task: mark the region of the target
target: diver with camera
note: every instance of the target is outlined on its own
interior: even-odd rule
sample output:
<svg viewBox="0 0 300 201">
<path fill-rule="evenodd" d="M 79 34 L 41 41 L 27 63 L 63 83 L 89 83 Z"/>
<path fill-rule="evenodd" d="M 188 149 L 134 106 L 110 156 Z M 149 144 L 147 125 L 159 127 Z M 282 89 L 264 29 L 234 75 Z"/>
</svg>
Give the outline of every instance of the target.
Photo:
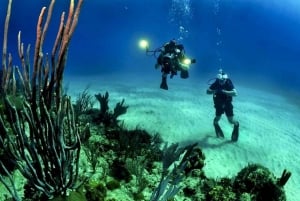
<svg viewBox="0 0 300 201">
<path fill-rule="evenodd" d="M 224 112 L 229 122 L 230 123 L 234 125 L 231 138 L 232 141 L 235 142 L 238 140 L 239 134 L 239 122 L 234 119 L 233 108 L 232 102 L 233 96 L 237 96 L 237 92 L 232 82 L 226 73 L 224 73 L 222 69 L 220 69 L 216 79 L 215 80 L 206 91 L 207 94 L 211 94 L 213 95 L 213 99 L 215 110 L 215 117 L 213 123 L 217 137 L 224 138 L 224 135 L 222 130 L 218 123 L 223 113 L 224 115 Z"/>
<path fill-rule="evenodd" d="M 149 50 L 148 47 L 148 43 L 146 46 L 146 51 L 147 55 L 152 55 L 156 57 L 156 60 L 155 69 L 157 69 L 161 68 L 162 76 L 162 80 L 160 86 L 161 89 L 168 90 L 167 79 L 167 77 L 170 73 L 170 78 L 173 78 L 174 75 L 177 75 L 177 72 L 180 71 L 180 77 L 183 79 L 187 79 L 189 76 L 189 72 L 188 72 L 190 65 L 195 63 L 197 61 L 194 59 L 190 59 L 185 56 L 185 52 L 184 47 L 182 44 L 178 44 L 174 39 L 166 43 L 161 47 L 154 50 Z M 157 56 L 158 52 L 160 54 Z"/>
</svg>

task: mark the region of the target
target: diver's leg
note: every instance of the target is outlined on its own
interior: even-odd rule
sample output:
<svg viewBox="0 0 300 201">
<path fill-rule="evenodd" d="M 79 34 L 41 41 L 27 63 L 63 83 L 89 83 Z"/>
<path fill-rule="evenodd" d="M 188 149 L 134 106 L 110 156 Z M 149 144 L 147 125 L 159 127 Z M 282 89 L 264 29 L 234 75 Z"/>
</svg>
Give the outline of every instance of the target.
<svg viewBox="0 0 300 201">
<path fill-rule="evenodd" d="M 240 123 L 236 120 L 235 120 L 233 116 L 227 116 L 227 118 L 230 124 L 236 125 Z"/>
<path fill-rule="evenodd" d="M 233 106 L 231 102 L 229 103 L 225 106 L 225 113 L 229 122 L 230 123 L 234 125 L 233 132 L 232 130 L 231 140 L 234 142 L 238 141 L 239 133 L 239 122 L 234 119 L 233 108 Z"/>
<path fill-rule="evenodd" d="M 221 117 L 222 116 L 216 116 L 214 119 L 213 123 L 214 125 L 216 136 L 219 137 L 224 138 L 224 135 L 222 130 L 218 123 Z"/>
<path fill-rule="evenodd" d="M 239 122 L 235 120 L 234 120 L 233 116 L 228 116 L 230 117 L 227 117 L 229 122 L 234 125 L 233 132 L 232 130 L 231 140 L 234 142 L 238 141 L 239 133 Z"/>
<path fill-rule="evenodd" d="M 168 74 L 164 73 L 162 75 L 162 80 L 160 86 L 161 90 L 162 89 L 168 90 L 167 79 L 167 75 Z"/>
</svg>

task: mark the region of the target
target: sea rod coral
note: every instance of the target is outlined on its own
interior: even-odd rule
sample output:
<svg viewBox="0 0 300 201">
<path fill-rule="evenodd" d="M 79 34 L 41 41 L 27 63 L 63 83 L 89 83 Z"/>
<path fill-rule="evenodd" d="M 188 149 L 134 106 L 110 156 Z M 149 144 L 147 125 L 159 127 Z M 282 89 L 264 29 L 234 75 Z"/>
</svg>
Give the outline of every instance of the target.
<svg viewBox="0 0 300 201">
<path fill-rule="evenodd" d="M 30 190 L 32 198 L 43 200 L 66 195 L 69 189 L 75 188 L 78 183 L 78 162 L 81 145 L 79 137 L 79 130 L 74 121 L 74 114 L 70 98 L 62 93 L 63 74 L 65 68 L 69 44 L 77 24 L 83 1 L 79 0 L 76 5 L 74 0 L 70 0 L 69 12 L 67 17 L 65 17 L 65 12 L 62 12 L 57 34 L 56 39 L 53 43 L 53 47 L 50 57 L 43 52 L 43 45 L 51 18 L 55 3 L 55 0 L 51 0 L 49 8 L 43 7 L 37 20 L 36 30 L 32 31 L 36 34 L 36 40 L 33 58 L 33 65 L 30 61 L 30 45 L 25 52 L 21 37 L 21 31 L 18 35 L 18 53 L 22 68 L 20 69 L 13 65 L 13 61 L 12 54 L 7 54 L 7 41 L 10 16 L 11 14 L 12 0 L 9 0 L 4 30 L 2 61 L 1 98 L 0 133 L 0 149 L 11 155 L 11 159 L 15 162 L 17 168 L 26 180 L 25 188 Z M 20 196 L 15 187 L 15 183 L 7 169 L 6 164 L 0 160 L 0 166 L 7 172 L 8 180 L 1 176 L 0 180 L 6 187 L 12 196 L 14 200 L 21 200 Z M 25 197 L 28 192 L 24 191 Z"/>
</svg>

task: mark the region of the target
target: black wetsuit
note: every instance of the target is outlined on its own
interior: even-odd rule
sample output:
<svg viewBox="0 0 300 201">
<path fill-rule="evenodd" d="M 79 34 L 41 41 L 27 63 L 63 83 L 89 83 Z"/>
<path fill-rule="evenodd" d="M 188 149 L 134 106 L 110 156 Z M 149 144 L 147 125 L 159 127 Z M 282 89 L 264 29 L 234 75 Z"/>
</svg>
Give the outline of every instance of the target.
<svg viewBox="0 0 300 201">
<path fill-rule="evenodd" d="M 172 73 L 170 74 L 175 75 L 177 74 L 177 70 L 180 70 L 179 60 L 183 59 L 184 57 L 184 46 L 180 44 L 170 43 L 168 43 L 164 45 L 164 50 L 159 56 L 157 60 L 157 63 L 161 65 L 162 67 L 161 71 L 167 74 Z M 165 55 L 169 55 L 167 54 L 171 55 L 169 56 L 173 55 L 173 58 L 170 58 Z M 180 52 L 176 52 L 176 49 L 180 50 L 178 51 Z"/>
<path fill-rule="evenodd" d="M 225 83 L 222 85 L 220 83 L 218 79 L 216 79 L 216 81 L 208 88 L 217 92 L 213 95 L 214 105 L 214 106 L 216 110 L 216 116 L 221 116 L 225 111 L 226 116 L 231 117 L 229 116 L 233 116 L 233 109 L 232 100 L 232 96 L 226 95 L 226 94 L 222 92 L 222 90 L 226 90 L 230 91 L 234 89 L 234 86 L 231 80 L 230 79 L 226 79 Z"/>
</svg>

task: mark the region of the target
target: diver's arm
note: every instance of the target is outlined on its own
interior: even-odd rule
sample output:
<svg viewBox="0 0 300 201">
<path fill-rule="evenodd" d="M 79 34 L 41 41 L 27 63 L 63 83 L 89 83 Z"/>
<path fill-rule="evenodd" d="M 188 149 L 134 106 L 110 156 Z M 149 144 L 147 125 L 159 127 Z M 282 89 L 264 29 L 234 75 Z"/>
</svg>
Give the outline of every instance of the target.
<svg viewBox="0 0 300 201">
<path fill-rule="evenodd" d="M 237 92 L 236 89 L 231 89 L 233 90 L 222 90 L 222 92 L 229 96 L 237 96 Z"/>
<path fill-rule="evenodd" d="M 208 94 L 212 94 L 216 91 L 211 89 L 209 88 L 208 88 L 206 92 Z"/>
</svg>

